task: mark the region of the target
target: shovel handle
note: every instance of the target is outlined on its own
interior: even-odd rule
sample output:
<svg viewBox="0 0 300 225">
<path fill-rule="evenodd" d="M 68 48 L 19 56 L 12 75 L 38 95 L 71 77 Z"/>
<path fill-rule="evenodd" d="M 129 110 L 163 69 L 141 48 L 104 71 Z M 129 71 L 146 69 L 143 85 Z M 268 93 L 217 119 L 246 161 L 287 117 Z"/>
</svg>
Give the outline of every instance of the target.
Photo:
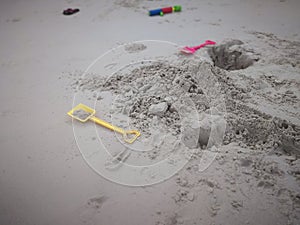
<svg viewBox="0 0 300 225">
<path fill-rule="evenodd" d="M 197 50 L 201 48 L 206 46 L 207 45 L 213 45 L 217 43 L 215 42 L 210 40 L 206 40 L 204 43 L 198 46 L 194 47 L 195 50 Z"/>
<path fill-rule="evenodd" d="M 121 128 L 120 128 L 109 123 L 94 116 L 90 118 L 90 120 L 113 131 L 115 131 L 119 133 L 123 134 L 123 138 L 125 142 L 129 143 L 133 143 L 140 135 L 140 132 L 136 130 L 132 130 L 126 131 Z M 135 135 L 131 138 L 127 137 L 130 135 Z"/>
<path fill-rule="evenodd" d="M 105 121 L 93 116 L 94 117 L 92 117 L 89 119 L 96 123 L 109 129 L 113 131 L 115 131 L 119 133 L 124 134 L 125 131 L 122 129 L 116 126 L 114 126 L 111 124 Z"/>
</svg>

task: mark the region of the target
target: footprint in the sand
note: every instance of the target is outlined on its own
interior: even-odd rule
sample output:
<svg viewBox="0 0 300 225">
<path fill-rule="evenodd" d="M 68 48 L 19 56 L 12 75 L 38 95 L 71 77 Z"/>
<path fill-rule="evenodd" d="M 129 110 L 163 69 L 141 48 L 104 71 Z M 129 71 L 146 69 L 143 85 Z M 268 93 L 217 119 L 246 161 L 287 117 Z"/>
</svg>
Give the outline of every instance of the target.
<svg viewBox="0 0 300 225">
<path fill-rule="evenodd" d="M 14 18 L 5 20 L 7 21 L 5 22 L 10 22 L 14 23 L 19 22 L 22 20 L 20 17 L 16 17 Z"/>
<path fill-rule="evenodd" d="M 94 209 L 99 210 L 107 199 L 109 198 L 105 196 L 101 196 L 99 197 L 95 197 L 88 200 L 87 205 L 90 208 Z"/>
<path fill-rule="evenodd" d="M 82 223 L 82 224 L 89 225 L 95 225 L 95 217 L 97 213 L 99 213 L 103 205 L 108 199 L 108 197 L 104 196 L 99 196 L 101 197 L 97 197 L 91 198 L 87 201 L 85 205 L 80 208 L 78 213 L 79 219 Z"/>
<path fill-rule="evenodd" d="M 140 52 L 146 49 L 147 47 L 147 46 L 141 43 L 131 43 L 133 44 L 129 44 L 125 46 L 125 51 L 129 53 L 135 53 Z"/>
</svg>

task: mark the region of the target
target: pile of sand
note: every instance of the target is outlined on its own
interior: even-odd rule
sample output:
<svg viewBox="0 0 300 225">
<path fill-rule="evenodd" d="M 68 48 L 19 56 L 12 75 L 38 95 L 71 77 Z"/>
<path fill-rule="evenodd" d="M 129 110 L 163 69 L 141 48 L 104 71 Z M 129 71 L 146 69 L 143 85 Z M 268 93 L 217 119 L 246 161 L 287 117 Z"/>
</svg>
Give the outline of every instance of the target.
<svg viewBox="0 0 300 225">
<path fill-rule="evenodd" d="M 113 113 L 126 115 L 130 118 L 131 126 L 140 130 L 144 136 L 150 136 L 153 121 L 173 135 L 178 136 L 182 134 L 184 143 L 191 148 L 206 147 L 210 136 L 212 123 L 216 122 L 216 118 L 213 118 L 211 114 L 218 114 L 225 117 L 227 124 L 224 139 L 222 132 L 216 135 L 223 139 L 223 144 L 228 144 L 232 142 L 237 142 L 242 146 L 257 149 L 279 148 L 289 152 L 296 152 L 300 145 L 300 127 L 296 125 L 251 107 L 246 104 L 253 97 L 250 86 L 242 87 L 232 79 L 232 75 L 228 72 L 206 62 L 185 61 L 178 65 L 172 65 L 159 62 L 139 67 L 126 74 L 116 73 L 107 80 L 94 76 L 90 76 L 80 81 L 79 85 L 83 89 L 98 93 L 109 91 L 118 96 L 115 101 Z M 232 41 L 210 49 L 210 52 L 222 52 L 242 43 L 238 41 Z M 245 66 L 244 61 L 241 65 L 239 60 L 222 64 L 219 57 L 214 64 L 231 66 L 226 69 L 237 69 Z M 198 112 L 198 121 L 184 121 L 185 111 L 190 108 Z M 212 82 L 218 83 L 220 93 L 210 93 L 214 88 Z M 218 113 L 212 113 L 211 108 L 221 108 Z M 247 57 L 242 49 L 238 54 L 243 58 Z M 245 78 L 248 83 L 253 85 L 253 80 Z M 246 61 L 250 64 L 254 63 L 249 57 Z M 182 101 L 183 96 L 191 101 Z M 186 128 L 193 123 L 193 129 Z M 233 53 L 237 53 L 236 47 Z M 186 124 L 183 128 L 183 120 Z M 223 96 L 215 96 L 219 94 Z"/>
</svg>

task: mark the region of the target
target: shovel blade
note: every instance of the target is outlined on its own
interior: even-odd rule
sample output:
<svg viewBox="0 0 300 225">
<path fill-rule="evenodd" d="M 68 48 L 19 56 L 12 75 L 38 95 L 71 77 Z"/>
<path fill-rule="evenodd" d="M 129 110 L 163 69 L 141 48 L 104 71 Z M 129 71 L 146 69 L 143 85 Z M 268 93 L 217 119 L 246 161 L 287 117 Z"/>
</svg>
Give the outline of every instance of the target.
<svg viewBox="0 0 300 225">
<path fill-rule="evenodd" d="M 67 114 L 73 118 L 80 121 L 80 122 L 84 122 L 88 121 L 91 117 L 95 115 L 95 110 L 81 103 L 80 103 L 68 112 Z"/>
</svg>

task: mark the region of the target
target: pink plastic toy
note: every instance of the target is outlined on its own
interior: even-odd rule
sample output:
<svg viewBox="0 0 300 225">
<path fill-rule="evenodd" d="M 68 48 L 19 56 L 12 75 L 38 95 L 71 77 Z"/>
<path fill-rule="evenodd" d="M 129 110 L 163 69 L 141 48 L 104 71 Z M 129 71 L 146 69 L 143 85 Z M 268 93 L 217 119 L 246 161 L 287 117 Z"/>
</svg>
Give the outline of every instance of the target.
<svg viewBox="0 0 300 225">
<path fill-rule="evenodd" d="M 187 46 L 179 50 L 183 53 L 188 54 L 193 54 L 199 49 L 206 46 L 207 45 L 213 45 L 217 43 L 215 42 L 210 40 L 206 40 L 205 43 L 202 44 L 198 46 L 190 47 Z"/>
</svg>

